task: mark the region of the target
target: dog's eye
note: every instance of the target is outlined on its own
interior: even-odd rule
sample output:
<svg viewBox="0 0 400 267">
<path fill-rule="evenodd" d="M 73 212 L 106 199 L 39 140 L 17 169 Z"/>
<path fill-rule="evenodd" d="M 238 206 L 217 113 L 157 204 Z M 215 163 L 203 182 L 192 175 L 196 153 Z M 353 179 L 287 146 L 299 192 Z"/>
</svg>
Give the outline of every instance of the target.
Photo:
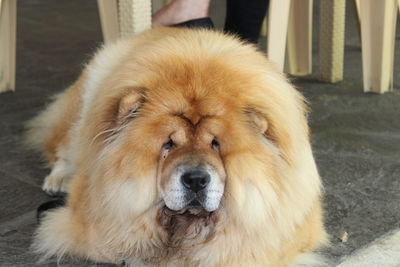
<svg viewBox="0 0 400 267">
<path fill-rule="evenodd" d="M 162 145 L 163 149 L 167 150 L 171 150 L 175 145 L 175 143 L 171 140 L 173 139 L 168 139 L 170 140 L 166 143 Z"/>
<path fill-rule="evenodd" d="M 211 143 L 211 147 L 215 150 L 218 150 L 220 146 L 219 142 L 215 139 L 213 139 Z"/>
</svg>

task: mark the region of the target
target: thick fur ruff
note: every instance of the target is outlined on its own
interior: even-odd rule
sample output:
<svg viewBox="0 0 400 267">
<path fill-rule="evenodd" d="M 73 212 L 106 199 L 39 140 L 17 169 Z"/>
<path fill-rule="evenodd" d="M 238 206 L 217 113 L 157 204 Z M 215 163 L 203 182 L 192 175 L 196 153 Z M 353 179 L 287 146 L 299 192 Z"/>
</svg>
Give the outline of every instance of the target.
<svg viewBox="0 0 400 267">
<path fill-rule="evenodd" d="M 302 97 L 260 52 L 251 45 L 242 43 L 234 37 L 211 31 L 159 28 L 104 46 L 87 66 L 78 80 L 55 100 L 47 109 L 30 122 L 29 139 L 34 146 L 42 148 L 52 167 L 52 172 L 46 179 L 44 189 L 50 191 L 68 190 L 67 206 L 47 212 L 36 233 L 33 248 L 45 258 L 69 256 L 96 261 L 155 266 L 286 266 L 300 263 L 302 258 L 315 265 L 319 261 L 310 252 L 325 242 L 326 236 L 322 220 L 320 180 L 312 154 L 306 117 L 306 106 Z M 213 206 L 220 200 L 216 196 L 206 203 L 211 211 L 184 210 L 175 211 L 168 208 L 167 189 L 175 163 L 183 159 L 195 161 L 200 157 L 214 168 L 224 192 L 218 208 Z M 174 141 L 174 147 L 163 150 L 169 139 Z"/>
</svg>

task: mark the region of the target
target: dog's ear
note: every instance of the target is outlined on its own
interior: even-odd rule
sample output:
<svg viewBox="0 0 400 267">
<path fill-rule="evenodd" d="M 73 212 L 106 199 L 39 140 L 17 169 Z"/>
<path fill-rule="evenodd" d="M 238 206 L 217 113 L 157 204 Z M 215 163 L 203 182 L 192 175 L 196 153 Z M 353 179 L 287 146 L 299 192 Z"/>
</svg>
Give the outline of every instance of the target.
<svg viewBox="0 0 400 267">
<path fill-rule="evenodd" d="M 269 124 L 268 125 L 268 121 L 266 115 L 261 112 L 257 110 L 252 108 L 248 108 L 247 110 L 246 108 L 246 113 L 249 119 L 249 121 L 252 125 L 259 133 L 264 135 L 267 136 L 267 132 Z"/>
<path fill-rule="evenodd" d="M 135 88 L 136 89 L 131 89 L 126 91 L 119 100 L 116 119 L 117 123 L 123 123 L 136 116 L 138 112 L 144 101 L 143 89 L 139 89 Z"/>
<path fill-rule="evenodd" d="M 101 102 L 95 106 L 91 112 L 96 113 L 95 120 L 89 125 L 93 125 L 93 133 L 96 133 L 92 140 L 98 140 L 96 141 L 104 140 L 112 136 L 116 136 L 124 127 L 127 123 L 137 116 L 138 113 L 144 102 L 144 89 L 140 88 L 128 88 L 116 94 L 112 94 L 111 96 L 100 99 Z"/>
<path fill-rule="evenodd" d="M 280 149 L 282 157 L 287 163 L 291 164 L 293 156 L 293 137 L 290 133 L 289 129 L 290 125 L 285 125 L 281 122 L 276 120 L 276 118 L 272 116 L 270 117 L 264 112 L 260 111 L 260 109 L 251 107 L 245 110 L 248 119 L 253 128 L 258 133 L 263 136 L 274 144 Z"/>
</svg>

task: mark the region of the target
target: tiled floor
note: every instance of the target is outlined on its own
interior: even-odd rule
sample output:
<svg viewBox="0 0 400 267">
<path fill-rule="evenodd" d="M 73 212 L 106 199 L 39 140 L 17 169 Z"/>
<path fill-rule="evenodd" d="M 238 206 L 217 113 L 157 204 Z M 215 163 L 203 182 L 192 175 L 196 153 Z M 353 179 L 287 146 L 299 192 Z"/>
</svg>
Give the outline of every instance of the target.
<svg viewBox="0 0 400 267">
<path fill-rule="evenodd" d="M 313 135 L 312 139 L 318 166 L 326 188 L 326 224 L 334 244 L 326 253 L 335 261 L 393 229 L 400 227 L 400 90 L 400 45 L 399 36 L 396 50 L 395 91 L 381 96 L 362 93 L 361 53 L 353 8 L 349 8 L 346 41 L 345 82 L 334 84 L 319 83 L 315 75 L 295 80 L 296 84 L 308 99 L 313 110 L 310 119 Z M 17 92 L 0 95 L 0 245 L 0 266 L 32 266 L 36 260 L 29 250 L 32 234 L 36 225 L 35 208 L 49 198 L 40 189 L 41 181 L 48 171 L 43 166 L 39 156 L 20 145 L 20 136 L 23 131 L 23 122 L 31 117 L 48 102 L 48 97 L 68 86 L 77 76 L 85 62 L 101 42 L 101 36 L 95 0 L 31 0 L 18 2 Z M 216 19 L 218 25 L 222 25 L 223 1 L 214 0 L 211 13 Z M 349 233 L 348 243 L 340 243 L 337 238 L 345 231 Z M 56 266 L 56 261 L 44 264 L 48 266 Z M 314 47 L 318 48 L 316 35 Z M 61 266 L 77 266 L 72 263 Z"/>
</svg>

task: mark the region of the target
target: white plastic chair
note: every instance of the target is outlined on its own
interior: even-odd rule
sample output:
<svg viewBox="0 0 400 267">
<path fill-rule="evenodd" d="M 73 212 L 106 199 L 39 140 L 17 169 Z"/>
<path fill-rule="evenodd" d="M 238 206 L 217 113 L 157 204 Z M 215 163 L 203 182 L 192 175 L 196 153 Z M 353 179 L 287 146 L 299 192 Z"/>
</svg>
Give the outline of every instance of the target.
<svg viewBox="0 0 400 267">
<path fill-rule="evenodd" d="M 0 92 L 11 90 L 14 91 L 15 89 L 15 78 L 16 56 L 16 0 L 0 0 Z"/>
<path fill-rule="evenodd" d="M 393 90 L 393 77 L 394 55 L 395 34 L 396 30 L 397 8 L 400 7 L 400 0 L 382 0 L 378 1 L 374 0 L 357 0 L 359 9 L 361 29 L 362 49 L 363 73 L 364 92 L 369 92 L 382 93 Z"/>
<path fill-rule="evenodd" d="M 151 27 L 151 0 L 98 0 L 98 4 L 103 34 L 105 42 L 109 42 L 119 37 L 137 33 L 142 31 Z M 17 0 L 0 0 L 0 92 L 15 90 L 16 43 L 16 18 Z"/>
<path fill-rule="evenodd" d="M 286 64 L 285 71 L 291 74 L 300 76 L 310 74 L 312 70 L 311 46 L 312 38 L 312 10 L 313 0 L 270 0 L 270 4 L 268 16 L 268 31 L 267 54 L 268 58 L 277 65 L 278 69 L 283 71 Z M 285 58 L 285 52 L 287 52 L 287 56 Z"/>
<path fill-rule="evenodd" d="M 361 31 L 364 92 L 384 93 L 393 89 L 393 75 L 395 35 L 397 8 L 400 12 L 400 0 L 355 0 L 360 21 Z M 286 64 L 286 72 L 295 75 L 305 75 L 311 73 L 311 42 L 312 0 L 271 0 L 268 22 L 268 35 L 267 53 L 270 59 L 276 63 L 279 69 L 283 70 Z M 329 82 L 337 82 L 343 80 L 344 42 L 345 20 L 345 6 L 346 0 L 320 0 L 319 43 L 319 71 L 321 80 Z M 287 52 L 285 58 L 285 47 L 287 47 Z"/>
<path fill-rule="evenodd" d="M 341 81 L 343 77 L 344 47 L 345 25 L 345 8 L 346 0 L 320 0 L 319 18 L 319 72 L 321 80 L 333 83 Z"/>
<path fill-rule="evenodd" d="M 264 26 L 263 33 L 266 36 L 268 27 L 268 32 L 267 55 L 271 61 L 275 62 L 279 69 L 293 75 L 299 76 L 311 74 L 312 70 L 312 12 L 313 0 L 271 0 L 269 10 L 267 27 Z M 343 72 L 344 29 L 345 7 L 345 0 L 320 0 L 320 65 L 321 79 L 326 81 L 333 82 L 342 80 Z"/>
<path fill-rule="evenodd" d="M 104 40 L 105 42 L 109 42 L 118 38 L 138 33 L 147 29 L 151 28 L 151 0 L 97 0 Z"/>
<path fill-rule="evenodd" d="M 395 33 L 396 25 L 397 9 L 398 7 L 400 12 L 400 0 L 355 0 L 356 6 L 361 28 L 362 65 L 363 69 L 363 82 L 364 92 L 384 93 L 393 89 L 393 77 L 394 55 Z M 342 80 L 343 70 L 344 28 L 345 0 L 321 0 L 320 28 L 322 29 L 320 41 L 320 70 L 322 79 L 330 82 L 334 82 Z"/>
</svg>

